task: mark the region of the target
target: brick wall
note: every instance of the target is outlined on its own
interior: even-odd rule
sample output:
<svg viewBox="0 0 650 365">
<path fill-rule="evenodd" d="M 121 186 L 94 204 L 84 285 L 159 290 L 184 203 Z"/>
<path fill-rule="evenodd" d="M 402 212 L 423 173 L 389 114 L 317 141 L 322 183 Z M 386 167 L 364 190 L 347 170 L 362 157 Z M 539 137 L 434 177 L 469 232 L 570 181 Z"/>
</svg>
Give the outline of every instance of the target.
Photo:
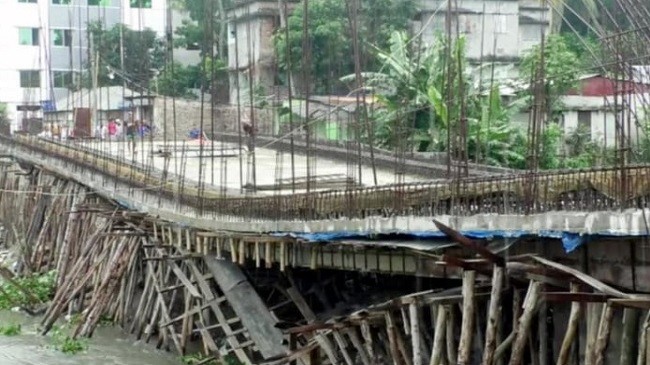
<svg viewBox="0 0 650 365">
<path fill-rule="evenodd" d="M 159 97 L 154 100 L 154 121 L 158 130 L 157 137 L 162 138 L 163 131 L 167 130 L 167 137 L 181 140 L 187 138 L 188 133 L 191 129 L 201 127 L 201 101 L 174 99 L 175 109 L 176 132 L 174 136 L 174 112 L 172 98 Z M 214 131 L 237 132 L 238 121 L 250 123 L 251 117 L 251 108 L 242 105 L 238 111 L 237 105 L 217 105 L 214 109 Z M 254 108 L 253 115 L 260 134 L 271 134 L 273 129 L 273 111 L 268 109 L 260 109 Z M 210 114 L 210 103 L 205 101 L 203 109 L 203 119 L 204 129 L 209 133 L 212 129 Z"/>
</svg>

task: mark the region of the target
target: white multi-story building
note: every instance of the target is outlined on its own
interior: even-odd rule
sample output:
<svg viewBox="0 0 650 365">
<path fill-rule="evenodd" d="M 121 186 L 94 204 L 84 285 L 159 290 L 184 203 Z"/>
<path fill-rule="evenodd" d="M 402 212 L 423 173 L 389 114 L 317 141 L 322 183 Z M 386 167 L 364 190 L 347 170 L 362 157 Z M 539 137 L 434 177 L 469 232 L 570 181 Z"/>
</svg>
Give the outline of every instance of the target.
<svg viewBox="0 0 650 365">
<path fill-rule="evenodd" d="M 66 85 L 71 81 L 74 72 L 78 72 L 86 65 L 89 45 L 87 37 L 86 26 L 88 22 L 100 20 L 108 27 L 122 23 L 135 30 L 149 28 L 164 36 L 167 19 L 166 0 L 0 0 L 0 48 L 4 57 L 0 57 L 0 102 L 7 104 L 9 117 L 12 122 L 12 129 L 23 128 L 28 120 L 42 118 L 43 109 L 53 106 L 51 101 L 67 93 Z"/>
</svg>

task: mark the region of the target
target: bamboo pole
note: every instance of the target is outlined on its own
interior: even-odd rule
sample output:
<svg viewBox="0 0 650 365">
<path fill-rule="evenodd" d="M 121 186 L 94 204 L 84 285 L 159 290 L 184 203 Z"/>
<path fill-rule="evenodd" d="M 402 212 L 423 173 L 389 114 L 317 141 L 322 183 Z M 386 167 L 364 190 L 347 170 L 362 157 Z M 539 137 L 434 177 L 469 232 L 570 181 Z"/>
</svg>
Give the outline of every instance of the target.
<svg viewBox="0 0 650 365">
<path fill-rule="evenodd" d="M 541 288 L 541 284 L 536 281 L 531 281 L 524 303 L 524 310 L 517 324 L 516 330 L 516 334 L 512 348 L 511 357 L 509 363 L 511 365 L 520 365 L 522 362 L 524 351 L 533 317 L 538 307 Z"/>
<path fill-rule="evenodd" d="M 445 327 L 447 319 L 447 312 L 444 306 L 438 305 L 437 315 L 434 332 L 434 337 L 431 357 L 429 365 L 439 365 L 443 359 L 444 346 L 445 338 Z"/>
<path fill-rule="evenodd" d="M 457 354 L 455 344 L 455 314 L 454 307 L 450 305 L 446 306 L 447 313 L 446 332 L 445 339 L 446 337 L 446 344 L 447 360 L 449 364 L 455 364 L 457 359 Z"/>
<path fill-rule="evenodd" d="M 576 337 L 578 330 L 582 309 L 582 304 L 578 302 L 572 302 L 570 314 L 566 332 L 561 345 L 560 351 L 556 365 L 568 365 L 571 352 L 571 347 Z M 571 283 L 571 292 L 579 292 L 579 285 L 575 283 Z"/>
<path fill-rule="evenodd" d="M 611 327 L 613 318 L 614 310 L 613 306 L 611 304 L 607 303 L 604 308 L 602 314 L 598 331 L 598 335 L 595 346 L 594 351 L 594 357 L 596 365 L 603 365 L 605 361 L 605 352 L 607 348 L 611 331 Z"/>
<path fill-rule="evenodd" d="M 594 350 L 596 342 L 598 335 L 598 320 L 602 311 L 603 305 L 602 303 L 588 303 L 587 306 L 587 330 L 586 334 L 585 357 L 585 364 L 594 364 L 595 362 L 594 356 L 595 352 Z"/>
<path fill-rule="evenodd" d="M 650 329 L 650 310 L 649 310 L 642 325 L 641 330 L 639 341 L 639 348 L 638 352 L 636 365 L 648 365 L 648 357 L 647 353 L 648 347 L 648 332 Z"/>
<path fill-rule="evenodd" d="M 496 348 L 496 340 L 497 324 L 500 319 L 499 312 L 504 271 L 503 267 L 495 265 L 493 269 L 492 286 L 486 330 L 486 334 L 484 351 L 482 364 L 487 365 L 491 365 L 494 357 L 494 352 Z"/>
<path fill-rule="evenodd" d="M 420 323 L 417 304 L 416 302 L 409 303 L 409 315 L 411 327 L 410 329 L 411 335 L 412 348 L 413 358 L 413 365 L 423 365 L 423 361 L 422 346 L 421 341 L 422 337 L 420 331 Z"/>
<path fill-rule="evenodd" d="M 472 342 L 474 323 L 474 312 L 475 308 L 474 293 L 476 272 L 474 271 L 467 270 L 463 272 L 462 296 L 463 294 L 463 312 L 462 317 L 461 332 L 458 351 L 458 359 L 457 363 L 460 365 L 466 365 L 471 363 L 471 356 Z"/>
<path fill-rule="evenodd" d="M 639 318 L 639 310 L 632 308 L 625 308 L 623 315 L 623 332 L 621 338 L 620 365 L 633 365 L 633 352 L 636 344 L 639 324 L 638 322 Z"/>
</svg>

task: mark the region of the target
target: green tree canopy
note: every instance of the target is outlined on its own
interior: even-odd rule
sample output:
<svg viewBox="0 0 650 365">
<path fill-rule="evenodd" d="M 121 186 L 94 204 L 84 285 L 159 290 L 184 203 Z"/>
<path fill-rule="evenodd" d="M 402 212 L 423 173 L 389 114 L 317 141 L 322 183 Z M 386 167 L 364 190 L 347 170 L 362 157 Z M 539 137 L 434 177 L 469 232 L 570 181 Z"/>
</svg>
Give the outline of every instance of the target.
<svg viewBox="0 0 650 365">
<path fill-rule="evenodd" d="M 310 60 L 307 66 L 316 93 L 327 93 L 336 92 L 342 85 L 339 80 L 340 77 L 354 72 L 354 55 L 348 6 L 353 0 L 309 0 L 308 5 L 308 43 L 310 47 Z M 415 12 L 415 6 L 413 0 L 359 0 L 358 19 L 357 17 L 359 43 L 361 50 L 361 66 L 364 71 L 375 71 L 382 64 L 375 53 L 371 51 L 369 45 L 373 45 L 380 49 L 386 49 L 391 35 L 394 31 L 405 31 Z M 302 58 L 304 6 L 298 5 L 287 20 L 288 39 L 286 29 L 280 29 L 274 37 L 276 53 L 281 70 L 299 73 L 303 70 Z"/>
<path fill-rule="evenodd" d="M 161 70 L 164 64 L 164 46 L 162 40 L 157 37 L 155 31 L 148 29 L 141 31 L 133 31 L 123 24 L 117 24 L 109 29 L 101 22 L 93 22 L 88 24 L 88 31 L 92 41 L 92 54 L 93 61 L 99 55 L 98 72 L 98 86 L 122 85 L 124 80 L 129 88 L 150 88 L 150 82 L 157 72 L 153 70 Z M 120 46 L 120 33 L 122 33 L 123 44 L 124 64 L 122 69 Z"/>
<path fill-rule="evenodd" d="M 520 71 L 522 82 L 529 83 L 532 81 L 539 81 L 542 76 L 547 100 L 547 105 L 551 111 L 555 111 L 559 106 L 558 102 L 560 97 L 576 86 L 579 77 L 581 73 L 580 62 L 577 56 L 569 47 L 564 38 L 560 35 L 552 35 L 547 38 L 542 51 L 541 45 L 533 47 L 529 52 L 524 55 L 520 67 Z M 542 59 L 545 61 L 541 68 Z M 539 74 L 543 69 L 543 75 Z"/>
</svg>

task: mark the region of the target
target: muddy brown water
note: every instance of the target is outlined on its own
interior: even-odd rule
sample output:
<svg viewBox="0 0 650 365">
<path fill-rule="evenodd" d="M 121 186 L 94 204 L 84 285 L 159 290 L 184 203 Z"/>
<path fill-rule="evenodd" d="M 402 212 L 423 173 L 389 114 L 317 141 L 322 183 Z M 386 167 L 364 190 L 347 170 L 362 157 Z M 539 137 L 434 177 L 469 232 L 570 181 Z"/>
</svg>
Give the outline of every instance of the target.
<svg viewBox="0 0 650 365">
<path fill-rule="evenodd" d="M 37 331 L 38 318 L 29 317 L 21 313 L 6 311 L 0 311 L 0 326 L 19 324 L 23 327 L 19 336 L 0 336 L 0 365 L 150 365 L 181 365 L 180 357 L 171 353 L 155 349 L 152 345 L 135 341 L 116 327 L 106 327 L 98 328 L 92 338 L 87 341 L 88 349 L 82 353 L 71 355 L 62 353 L 52 348 L 51 343 L 51 338 L 39 335 Z"/>
</svg>

